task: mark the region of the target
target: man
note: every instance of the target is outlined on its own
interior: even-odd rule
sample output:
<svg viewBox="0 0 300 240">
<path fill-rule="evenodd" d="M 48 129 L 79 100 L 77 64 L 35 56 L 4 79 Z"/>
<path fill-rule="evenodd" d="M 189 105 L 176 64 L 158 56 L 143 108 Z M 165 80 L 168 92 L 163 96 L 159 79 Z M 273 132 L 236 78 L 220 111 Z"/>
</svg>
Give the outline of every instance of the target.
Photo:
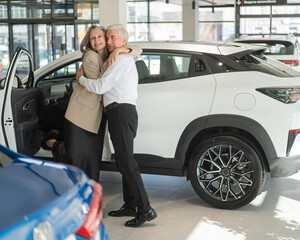
<svg viewBox="0 0 300 240">
<path fill-rule="evenodd" d="M 124 205 L 119 210 L 111 211 L 107 215 L 115 217 L 130 216 L 136 217 L 126 222 L 124 226 L 132 227 L 136 227 L 141 225 L 147 221 L 150 221 L 157 217 L 157 215 L 153 208 L 151 208 L 148 198 L 138 167 L 137 163 L 133 157 L 133 144 L 137 129 L 138 117 L 135 105 L 136 105 L 137 94 L 138 76 L 134 60 L 131 55 L 119 55 L 114 64 L 107 69 L 102 77 L 96 80 L 88 79 L 83 76 L 81 69 L 77 74 L 80 84 L 90 91 L 99 94 L 103 94 L 104 106 L 104 111 L 106 114 L 108 122 L 108 128 L 115 151 L 116 162 L 118 169 L 122 175 Z M 107 28 L 106 38 L 109 52 L 111 52 L 118 47 L 123 47 L 127 44 L 128 35 L 127 31 L 120 23 Z"/>
</svg>

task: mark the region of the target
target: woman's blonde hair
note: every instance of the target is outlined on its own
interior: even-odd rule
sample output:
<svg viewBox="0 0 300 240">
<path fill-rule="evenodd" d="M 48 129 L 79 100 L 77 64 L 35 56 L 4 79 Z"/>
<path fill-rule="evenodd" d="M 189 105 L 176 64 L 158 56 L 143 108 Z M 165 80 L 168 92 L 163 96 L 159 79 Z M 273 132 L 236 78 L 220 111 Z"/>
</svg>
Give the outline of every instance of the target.
<svg viewBox="0 0 300 240">
<path fill-rule="evenodd" d="M 93 50 L 90 43 L 90 32 L 93 30 L 98 28 L 99 29 L 102 31 L 103 31 L 104 35 L 106 34 L 106 30 L 103 26 L 93 25 L 89 27 L 86 34 L 80 44 L 80 50 L 83 54 L 87 51 L 89 50 Z M 103 55 L 105 59 L 108 57 L 108 50 L 106 46 L 104 49 L 104 55 Z"/>
</svg>

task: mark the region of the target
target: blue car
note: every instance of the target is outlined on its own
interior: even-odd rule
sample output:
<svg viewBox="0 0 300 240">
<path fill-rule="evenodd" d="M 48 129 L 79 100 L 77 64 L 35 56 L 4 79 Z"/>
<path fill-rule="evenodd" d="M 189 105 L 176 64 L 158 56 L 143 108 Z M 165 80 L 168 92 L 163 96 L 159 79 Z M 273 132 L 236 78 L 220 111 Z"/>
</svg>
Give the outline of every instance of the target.
<svg viewBox="0 0 300 240">
<path fill-rule="evenodd" d="M 0 145 L 0 240 L 10 240 L 14 239 L 23 240 L 55 240 L 95 239 L 108 240 L 108 236 L 102 221 L 102 189 L 100 185 L 94 181 L 89 179 L 80 169 L 70 166 L 34 159 L 20 155 Z"/>
</svg>

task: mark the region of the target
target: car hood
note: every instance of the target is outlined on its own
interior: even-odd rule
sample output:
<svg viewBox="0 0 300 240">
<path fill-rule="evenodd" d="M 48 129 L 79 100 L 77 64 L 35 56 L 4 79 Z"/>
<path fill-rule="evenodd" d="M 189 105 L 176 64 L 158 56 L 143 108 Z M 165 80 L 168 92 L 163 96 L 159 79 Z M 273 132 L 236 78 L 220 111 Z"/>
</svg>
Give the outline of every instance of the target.
<svg viewBox="0 0 300 240">
<path fill-rule="evenodd" d="M 49 162 L 25 158 L 19 158 L 14 161 L 0 170 L 0 191 L 1 195 L 0 200 L 0 210 L 1 216 L 0 225 L 0 230 L 28 216 L 49 203 L 59 197 L 72 188 L 75 184 L 79 182 L 82 176 L 82 172 L 75 168 L 70 168 L 66 166 Z"/>
</svg>

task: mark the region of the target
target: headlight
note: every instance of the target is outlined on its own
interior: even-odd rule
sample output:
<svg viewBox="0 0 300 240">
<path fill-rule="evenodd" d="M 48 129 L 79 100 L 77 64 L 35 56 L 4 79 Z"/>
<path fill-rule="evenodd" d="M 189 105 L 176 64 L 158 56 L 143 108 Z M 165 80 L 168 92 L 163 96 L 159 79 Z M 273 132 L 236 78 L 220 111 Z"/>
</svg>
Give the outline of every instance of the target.
<svg viewBox="0 0 300 240">
<path fill-rule="evenodd" d="M 34 228 L 33 233 L 33 240 L 53 240 L 54 238 L 53 229 L 51 223 L 47 221 L 41 223 L 36 227 Z"/>
</svg>

